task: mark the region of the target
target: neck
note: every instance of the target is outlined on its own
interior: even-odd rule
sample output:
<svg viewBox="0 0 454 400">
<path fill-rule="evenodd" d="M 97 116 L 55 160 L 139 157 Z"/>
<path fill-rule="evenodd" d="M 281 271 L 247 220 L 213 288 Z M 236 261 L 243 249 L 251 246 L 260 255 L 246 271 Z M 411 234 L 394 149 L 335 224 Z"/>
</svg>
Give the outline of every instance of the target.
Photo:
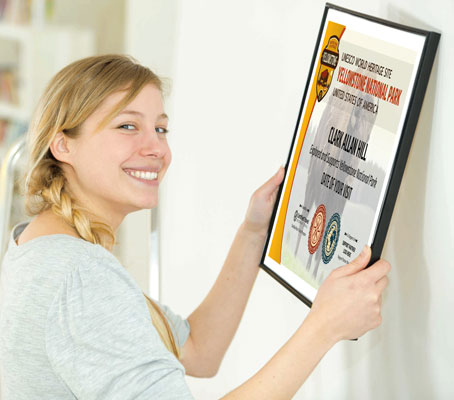
<svg viewBox="0 0 454 400">
<path fill-rule="evenodd" d="M 69 179 L 66 184 L 65 189 L 72 199 L 72 202 L 83 208 L 84 212 L 88 217 L 90 221 L 103 223 L 109 226 L 115 235 L 126 214 L 116 213 L 109 206 L 109 204 L 103 204 L 91 199 L 84 195 L 83 191 L 80 190 L 79 186 L 73 183 L 71 186 Z"/>
<path fill-rule="evenodd" d="M 78 231 L 78 230 L 66 221 L 64 217 L 56 214 L 50 209 L 42 212 L 36 217 L 37 221 L 43 223 L 41 224 L 47 227 L 45 228 L 53 233 L 61 233 L 87 240 L 89 239 L 83 237 Z M 90 213 L 85 212 L 86 217 L 87 216 L 91 223 L 98 223 L 100 222 L 105 223 L 102 219 Z M 116 231 L 114 230 L 114 236 Z M 109 247 L 108 250 L 112 250 Z M 109 225 L 111 228 L 113 226 Z"/>
<path fill-rule="evenodd" d="M 35 219 L 35 220 L 40 226 L 45 227 L 45 231 L 51 234 L 65 234 L 79 238 L 81 238 L 76 229 L 68 224 L 64 219 L 64 218 L 57 215 L 50 209 L 49 209 L 40 213 Z"/>
</svg>

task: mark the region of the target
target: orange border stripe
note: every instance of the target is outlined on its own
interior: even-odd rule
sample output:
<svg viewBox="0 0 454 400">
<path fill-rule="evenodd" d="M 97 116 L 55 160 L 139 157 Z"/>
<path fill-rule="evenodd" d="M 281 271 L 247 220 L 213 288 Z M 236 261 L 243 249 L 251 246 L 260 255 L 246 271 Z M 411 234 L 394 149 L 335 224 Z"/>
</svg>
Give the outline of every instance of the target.
<svg viewBox="0 0 454 400">
<path fill-rule="evenodd" d="M 272 239 L 268 256 L 277 262 L 281 264 L 281 259 L 283 236 L 285 222 L 291 190 L 292 190 L 295 174 L 305 136 L 316 102 L 316 88 L 317 74 L 315 74 L 311 88 L 309 92 L 309 97 L 306 110 L 300 132 L 296 148 L 297 157 L 294 157 L 289 173 L 289 179 L 285 189 L 281 206 L 275 228 L 274 234 Z M 327 27 L 321 51 L 325 48 L 330 37 L 334 35 L 340 39 L 345 31 L 345 26 L 329 21 Z M 317 66 L 315 71 L 318 71 L 320 67 L 320 56 L 319 54 Z"/>
</svg>

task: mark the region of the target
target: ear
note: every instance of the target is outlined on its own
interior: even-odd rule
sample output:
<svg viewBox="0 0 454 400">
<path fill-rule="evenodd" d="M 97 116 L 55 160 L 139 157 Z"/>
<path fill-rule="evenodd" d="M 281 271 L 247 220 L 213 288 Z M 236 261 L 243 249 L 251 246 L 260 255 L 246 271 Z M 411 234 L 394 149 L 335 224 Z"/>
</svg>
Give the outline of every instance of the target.
<svg viewBox="0 0 454 400">
<path fill-rule="evenodd" d="M 50 150 L 53 156 L 59 161 L 64 162 L 69 164 L 70 158 L 70 153 L 68 145 L 68 140 L 66 136 L 63 132 L 58 132 L 52 141 L 50 145 Z"/>
</svg>

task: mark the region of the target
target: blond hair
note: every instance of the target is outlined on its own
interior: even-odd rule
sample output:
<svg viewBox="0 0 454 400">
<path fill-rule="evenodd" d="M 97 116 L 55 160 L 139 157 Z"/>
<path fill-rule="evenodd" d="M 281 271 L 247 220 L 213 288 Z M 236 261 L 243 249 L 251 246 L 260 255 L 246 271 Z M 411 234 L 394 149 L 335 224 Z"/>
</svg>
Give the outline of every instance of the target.
<svg viewBox="0 0 454 400">
<path fill-rule="evenodd" d="M 60 71 L 50 82 L 41 97 L 31 121 L 27 137 L 28 166 L 25 178 L 25 200 L 27 213 L 32 216 L 49 209 L 77 231 L 78 235 L 83 239 L 94 244 L 99 244 L 111 251 L 115 241 L 115 235 L 113 229 L 88 210 L 82 207 L 69 191 L 66 178 L 60 163 L 51 153 L 50 146 L 57 133 L 62 132 L 70 138 L 78 137 L 80 126 L 100 105 L 109 95 L 119 91 L 125 91 L 125 95 L 100 124 L 99 129 L 109 122 L 112 118 L 134 99 L 145 85 L 152 84 L 162 91 L 162 83 L 159 77 L 147 68 L 137 63 L 133 58 L 122 55 L 104 55 L 82 59 L 71 64 Z M 180 351 L 173 333 L 166 318 L 158 305 L 144 294 L 146 303 L 153 323 L 166 347 L 179 359 Z"/>
</svg>

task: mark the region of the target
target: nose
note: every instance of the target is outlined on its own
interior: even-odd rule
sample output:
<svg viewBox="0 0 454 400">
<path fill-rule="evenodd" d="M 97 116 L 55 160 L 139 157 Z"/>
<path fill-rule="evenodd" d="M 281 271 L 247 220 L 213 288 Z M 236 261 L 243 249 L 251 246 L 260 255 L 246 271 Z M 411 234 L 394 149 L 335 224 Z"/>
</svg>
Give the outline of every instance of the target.
<svg viewBox="0 0 454 400">
<path fill-rule="evenodd" d="M 147 157 L 162 158 L 166 153 L 168 147 L 165 139 L 161 139 L 153 127 L 153 131 L 144 132 L 140 145 L 140 150 L 139 152 L 141 156 Z"/>
</svg>

